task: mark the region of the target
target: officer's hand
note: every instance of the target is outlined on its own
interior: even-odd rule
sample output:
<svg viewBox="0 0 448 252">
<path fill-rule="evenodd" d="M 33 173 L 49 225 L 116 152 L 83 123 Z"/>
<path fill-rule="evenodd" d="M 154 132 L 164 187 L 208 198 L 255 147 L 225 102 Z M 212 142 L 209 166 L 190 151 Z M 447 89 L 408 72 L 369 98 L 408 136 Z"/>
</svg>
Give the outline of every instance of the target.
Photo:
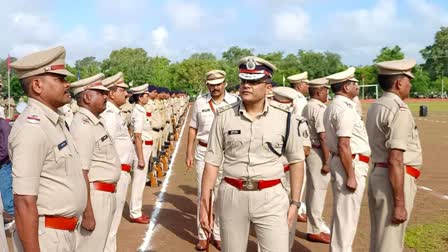
<svg viewBox="0 0 448 252">
<path fill-rule="evenodd" d="M 347 189 L 351 191 L 352 192 L 354 192 L 356 190 L 357 186 L 357 182 L 355 177 L 354 176 L 352 177 L 348 177 L 347 180 L 346 185 Z"/>
<path fill-rule="evenodd" d="M 287 219 L 288 227 L 289 231 L 291 229 L 294 222 L 295 221 L 297 220 L 297 214 L 298 210 L 296 205 L 292 204 L 291 204 L 288 209 Z"/>
<path fill-rule="evenodd" d="M 185 173 L 187 173 L 191 168 L 193 164 L 193 156 L 189 155 L 187 155 L 185 163 L 186 164 L 186 168 Z"/>
<path fill-rule="evenodd" d="M 82 222 L 81 223 L 81 227 L 88 231 L 93 231 L 95 228 L 96 224 L 93 212 L 93 210 L 86 210 L 83 214 Z"/>
<path fill-rule="evenodd" d="M 407 219 L 407 211 L 405 207 L 403 206 L 401 207 L 394 207 L 393 215 L 392 216 L 392 220 L 391 220 L 393 224 L 400 224 L 406 221 Z"/>
<path fill-rule="evenodd" d="M 323 165 L 321 169 L 321 173 L 324 175 L 328 174 L 330 172 L 330 168 L 329 164 L 325 164 L 327 165 Z"/>
<path fill-rule="evenodd" d="M 207 237 L 209 237 L 209 234 L 211 234 L 211 223 L 209 223 L 208 214 L 207 210 L 203 203 L 201 202 L 199 215 L 201 228 L 206 232 Z M 204 204 L 207 205 L 209 204 Z"/>
<path fill-rule="evenodd" d="M 140 169 L 144 169 L 145 165 L 145 164 L 144 160 L 139 160 L 138 163 L 138 168 Z"/>
</svg>

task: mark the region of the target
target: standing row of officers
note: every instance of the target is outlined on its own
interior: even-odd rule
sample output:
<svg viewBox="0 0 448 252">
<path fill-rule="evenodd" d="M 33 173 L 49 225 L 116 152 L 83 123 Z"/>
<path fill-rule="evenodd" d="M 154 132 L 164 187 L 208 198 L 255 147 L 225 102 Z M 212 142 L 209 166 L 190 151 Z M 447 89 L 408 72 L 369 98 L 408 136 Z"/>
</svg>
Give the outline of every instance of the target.
<svg viewBox="0 0 448 252">
<path fill-rule="evenodd" d="M 181 124 L 188 105 L 188 98 L 184 92 L 170 92 L 166 89 L 146 84 L 131 88 L 129 95 L 127 85 L 121 72 L 107 78 L 101 73 L 69 84 L 64 78 L 72 75 L 65 67 L 65 50 L 62 46 L 28 55 L 12 63 L 10 67 L 15 70 L 25 93 L 29 98 L 27 107 L 14 123 L 9 139 L 9 153 L 13 168 L 13 185 L 16 227 L 14 238 L 15 248 L 20 251 L 117 251 L 116 238 L 129 185 L 131 189 L 131 196 L 129 204 L 131 222 L 145 224 L 149 223 L 150 217 L 142 211 L 143 191 L 149 177 L 153 177 L 152 166 L 156 163 L 172 149 L 178 129 Z M 72 92 L 77 105 L 73 116 L 69 105 Z"/>
<path fill-rule="evenodd" d="M 409 95 L 415 61 L 408 59 L 377 63 L 379 84 L 385 93 L 369 107 L 365 123 L 356 100 L 359 91 L 358 80 L 354 78 L 355 68 L 351 67 L 343 71 L 321 78 L 307 81 L 307 72 L 288 77 L 292 87 L 273 87 L 272 76 L 277 67 L 265 60 L 252 55 L 239 60 L 239 97 L 226 92 L 226 72 L 219 70 L 212 70 L 206 74 L 206 84 L 210 92 L 199 97 L 193 107 L 186 156 L 187 170 L 195 164 L 198 186 L 198 242 L 194 248 L 205 251 L 211 241 L 221 251 L 232 252 L 246 251 L 250 224 L 255 227 L 259 251 L 287 252 L 291 250 L 295 236 L 298 209 L 303 208 L 303 192 L 306 191 L 306 203 L 307 239 L 313 242 L 330 243 L 330 251 L 351 251 L 357 228 L 362 199 L 368 180 L 368 193 L 371 224 L 370 251 L 402 251 L 405 231 L 413 205 L 416 189 L 416 182 L 422 167 L 422 152 L 417 128 L 410 110 L 404 101 Z M 333 196 L 331 228 L 325 225 L 322 216 L 327 189 L 331 180 Z M 327 106 L 329 88 L 335 95 Z M 305 96 L 308 92 L 310 96 L 308 102 Z"/>
</svg>

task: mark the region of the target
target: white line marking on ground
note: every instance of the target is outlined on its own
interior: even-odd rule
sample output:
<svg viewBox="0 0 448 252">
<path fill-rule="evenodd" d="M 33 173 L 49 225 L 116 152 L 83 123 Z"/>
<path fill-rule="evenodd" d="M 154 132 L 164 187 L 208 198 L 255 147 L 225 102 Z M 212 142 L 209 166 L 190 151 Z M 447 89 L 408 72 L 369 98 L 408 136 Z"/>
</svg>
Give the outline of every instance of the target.
<svg viewBox="0 0 448 252">
<path fill-rule="evenodd" d="M 429 192 L 433 195 L 441 199 L 448 200 L 448 196 L 446 195 L 444 195 L 434 191 L 430 188 L 423 186 L 418 186 L 417 185 L 418 189 L 424 190 Z"/>
<path fill-rule="evenodd" d="M 172 167 L 174 163 L 184 130 L 189 115 L 190 109 L 188 109 L 177 143 L 171 159 L 172 161 L 169 166 L 169 169 L 165 177 L 159 194 L 153 210 L 151 215 L 150 222 L 144 237 L 143 242 L 138 249 L 139 252 L 150 251 L 150 245 L 151 239 L 154 233 L 155 233 L 155 229 L 157 224 L 157 219 L 162 207 L 164 200 L 164 194 L 166 191 L 172 171 Z"/>
</svg>

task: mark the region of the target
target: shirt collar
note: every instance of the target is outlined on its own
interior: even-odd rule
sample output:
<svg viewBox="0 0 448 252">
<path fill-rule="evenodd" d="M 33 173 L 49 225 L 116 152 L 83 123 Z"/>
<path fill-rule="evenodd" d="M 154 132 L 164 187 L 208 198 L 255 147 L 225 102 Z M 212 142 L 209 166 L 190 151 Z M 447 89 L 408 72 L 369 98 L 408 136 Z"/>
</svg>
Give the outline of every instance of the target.
<svg viewBox="0 0 448 252">
<path fill-rule="evenodd" d="M 98 118 L 91 112 L 87 109 L 82 107 L 80 107 L 78 112 L 85 115 L 87 117 L 88 117 L 91 122 L 95 125 L 98 125 L 96 124 L 100 123 L 100 119 Z"/>
<path fill-rule="evenodd" d="M 301 92 L 297 91 L 296 91 L 299 98 L 306 98 Z"/>
<path fill-rule="evenodd" d="M 319 100 L 314 98 L 310 98 L 310 101 L 320 104 L 324 104 L 325 105 L 324 103 Z"/>
<path fill-rule="evenodd" d="M 50 108 L 39 101 L 35 99 L 31 98 L 28 99 L 28 104 L 33 105 L 39 108 L 44 114 L 53 124 L 57 124 L 60 117 L 63 117 L 63 114 L 56 112 L 51 109 Z"/>
<path fill-rule="evenodd" d="M 355 106 L 355 103 L 350 99 L 349 98 L 342 95 L 337 95 L 333 98 L 336 100 L 340 100 L 344 102 L 347 102 L 354 106 Z"/>
<path fill-rule="evenodd" d="M 116 113 L 120 113 L 120 109 L 115 105 L 111 102 L 109 101 L 107 101 L 107 105 L 106 103 L 107 108 L 112 110 Z"/>
<path fill-rule="evenodd" d="M 228 104 L 232 103 L 231 100 L 232 95 L 230 95 L 226 90 L 224 96 L 223 101 L 226 102 Z M 206 97 L 207 102 L 209 102 L 211 100 L 216 104 L 212 97 L 210 93 L 208 93 Z"/>
<path fill-rule="evenodd" d="M 265 99 L 264 107 L 263 111 L 264 112 L 259 115 L 260 116 L 266 116 L 269 111 L 269 101 L 266 97 Z M 242 114 L 246 115 L 247 113 L 246 109 L 242 100 L 240 100 L 239 109 L 239 113 Z"/>
<path fill-rule="evenodd" d="M 142 112 L 146 112 L 145 108 L 141 105 L 140 104 L 136 104 L 135 107 L 137 109 Z"/>
<path fill-rule="evenodd" d="M 387 92 L 387 91 L 383 93 L 382 97 L 392 98 L 394 100 L 399 101 L 401 102 L 402 100 L 398 95 L 392 92 Z"/>
</svg>

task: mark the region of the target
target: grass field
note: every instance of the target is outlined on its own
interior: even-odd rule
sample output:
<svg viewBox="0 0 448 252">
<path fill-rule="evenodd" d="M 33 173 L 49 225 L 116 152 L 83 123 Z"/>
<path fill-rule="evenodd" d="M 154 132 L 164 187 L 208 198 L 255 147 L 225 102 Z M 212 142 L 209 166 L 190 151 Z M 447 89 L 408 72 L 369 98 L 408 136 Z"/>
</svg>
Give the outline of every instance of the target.
<svg viewBox="0 0 448 252">
<path fill-rule="evenodd" d="M 429 224 L 420 224 L 410 225 L 407 229 L 405 239 L 405 246 L 419 252 L 440 252 L 447 251 L 448 243 L 448 216 L 443 216 L 438 220 L 433 223 Z"/>
</svg>

